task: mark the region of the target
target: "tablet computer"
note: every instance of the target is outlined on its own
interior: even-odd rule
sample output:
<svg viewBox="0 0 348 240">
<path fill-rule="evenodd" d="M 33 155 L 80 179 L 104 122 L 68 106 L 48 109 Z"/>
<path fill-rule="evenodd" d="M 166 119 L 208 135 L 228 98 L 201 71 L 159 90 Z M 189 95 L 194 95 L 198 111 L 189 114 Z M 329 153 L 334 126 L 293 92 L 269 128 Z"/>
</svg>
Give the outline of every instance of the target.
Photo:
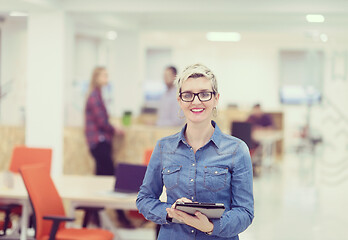
<svg viewBox="0 0 348 240">
<path fill-rule="evenodd" d="M 180 210 L 189 214 L 193 215 L 198 211 L 200 212 L 209 218 L 209 219 L 220 218 L 225 210 L 225 207 L 223 203 L 210 203 L 190 202 L 191 203 L 183 202 L 177 202 L 175 208 L 176 209 Z M 180 223 L 177 219 L 173 219 L 173 222 Z"/>
</svg>

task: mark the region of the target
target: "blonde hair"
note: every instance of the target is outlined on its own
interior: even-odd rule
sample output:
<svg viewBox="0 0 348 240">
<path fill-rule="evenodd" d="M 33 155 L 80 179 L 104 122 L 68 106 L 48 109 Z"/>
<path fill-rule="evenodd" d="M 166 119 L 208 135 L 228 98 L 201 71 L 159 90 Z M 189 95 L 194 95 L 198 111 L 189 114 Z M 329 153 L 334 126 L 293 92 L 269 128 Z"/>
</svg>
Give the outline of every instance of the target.
<svg viewBox="0 0 348 240">
<path fill-rule="evenodd" d="M 175 84 L 177 88 L 177 93 L 179 96 L 183 83 L 189 78 L 195 78 L 204 77 L 208 79 L 211 83 L 213 91 L 218 94 L 218 86 L 217 81 L 215 76 L 210 69 L 205 66 L 201 64 L 194 64 L 186 67 L 181 74 L 177 75 L 176 79 L 175 80 Z"/>
<path fill-rule="evenodd" d="M 99 88 L 100 87 L 100 83 L 98 81 L 99 76 L 102 71 L 106 71 L 106 68 L 102 66 L 99 66 L 94 68 L 90 82 L 89 87 L 88 96 L 95 88 Z"/>
</svg>

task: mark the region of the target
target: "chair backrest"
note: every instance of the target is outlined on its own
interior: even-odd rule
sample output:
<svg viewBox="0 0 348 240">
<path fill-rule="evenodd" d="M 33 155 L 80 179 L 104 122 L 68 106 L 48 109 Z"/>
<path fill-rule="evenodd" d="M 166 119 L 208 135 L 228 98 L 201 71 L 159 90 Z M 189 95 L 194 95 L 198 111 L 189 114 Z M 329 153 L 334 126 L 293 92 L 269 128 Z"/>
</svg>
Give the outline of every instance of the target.
<svg viewBox="0 0 348 240">
<path fill-rule="evenodd" d="M 45 236 L 49 236 L 50 231 L 52 223 L 52 221 L 47 220 L 43 220 L 43 216 L 65 216 L 65 213 L 62 200 L 58 193 L 56 189 L 53 181 L 50 175 L 50 170 L 48 164 L 35 164 L 31 165 L 25 165 L 20 168 L 20 172 L 29 195 L 30 200 L 32 205 L 35 216 L 36 224 L 36 239 L 41 240 Z M 64 228 L 65 224 L 61 222 L 59 229 Z"/>
<path fill-rule="evenodd" d="M 144 162 L 143 160 L 144 165 L 148 166 L 146 165 L 148 165 L 151 158 L 152 153 L 154 149 L 152 148 L 148 148 L 150 149 L 146 149 L 144 153 Z"/>
<path fill-rule="evenodd" d="M 11 172 L 18 173 L 21 166 L 29 164 L 46 163 L 48 164 L 49 168 L 51 167 L 52 151 L 51 149 L 43 148 L 34 148 L 22 146 L 18 146 L 13 149 L 12 157 L 10 165 L 10 169 L 9 169 Z"/>
<path fill-rule="evenodd" d="M 235 121 L 237 122 L 232 122 L 232 124 L 231 129 L 232 127 L 231 135 L 240 139 L 244 141 L 251 150 L 252 144 L 252 124 L 247 122 L 239 122 Z"/>
</svg>

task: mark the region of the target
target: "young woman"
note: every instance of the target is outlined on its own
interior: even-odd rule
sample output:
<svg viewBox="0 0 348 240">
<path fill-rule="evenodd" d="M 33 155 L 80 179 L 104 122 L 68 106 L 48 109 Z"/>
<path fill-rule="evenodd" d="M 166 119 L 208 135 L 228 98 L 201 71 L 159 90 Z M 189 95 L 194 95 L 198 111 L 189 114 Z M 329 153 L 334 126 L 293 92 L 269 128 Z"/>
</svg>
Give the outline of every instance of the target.
<svg viewBox="0 0 348 240">
<path fill-rule="evenodd" d="M 101 88 L 108 83 L 108 73 L 104 67 L 96 67 L 93 72 L 91 78 L 90 87 L 85 110 L 85 133 L 89 147 L 90 152 L 95 160 L 95 171 L 96 175 L 114 175 L 114 163 L 112 157 L 112 139 L 115 134 L 123 135 L 124 134 L 123 130 L 113 127 L 110 123 L 108 114 L 102 96 Z M 116 210 L 118 219 L 123 226 L 128 228 L 132 228 L 132 225 L 126 217 L 124 211 L 120 210 Z M 94 216 L 96 224 L 99 225 L 99 220 L 98 215 Z"/>
<path fill-rule="evenodd" d="M 158 240 L 183 239 L 238 239 L 238 234 L 244 231 L 251 223 L 253 219 L 254 209 L 251 159 L 248 148 L 244 142 L 229 135 L 223 134 L 212 118 L 218 104 L 219 96 L 216 78 L 209 68 L 199 64 L 188 66 L 176 80 L 178 95 L 178 102 L 186 118 L 187 122 L 182 131 L 174 135 L 159 140 L 154 150 L 142 185 L 137 200 L 137 206 L 140 212 L 149 220 L 162 225 L 159 234 Z M 226 210 L 220 219 L 209 219 L 200 212 L 196 212 L 195 217 L 175 209 L 175 205 L 177 201 L 188 202 L 224 203 Z M 160 201 L 159 197 L 162 192 L 163 184 L 166 188 L 167 198 L 166 203 Z M 181 223 L 171 222 L 172 218 L 178 219 Z"/>
<path fill-rule="evenodd" d="M 106 69 L 103 67 L 96 67 L 93 72 L 90 84 L 89 93 L 85 110 L 85 133 L 89 147 L 89 149 L 95 161 L 96 167 L 95 171 L 97 175 L 114 175 L 114 166 L 112 158 L 112 139 L 115 133 L 122 133 L 122 131 L 115 128 L 110 124 L 108 114 L 102 97 L 101 88 L 108 83 L 108 75 Z"/>
</svg>

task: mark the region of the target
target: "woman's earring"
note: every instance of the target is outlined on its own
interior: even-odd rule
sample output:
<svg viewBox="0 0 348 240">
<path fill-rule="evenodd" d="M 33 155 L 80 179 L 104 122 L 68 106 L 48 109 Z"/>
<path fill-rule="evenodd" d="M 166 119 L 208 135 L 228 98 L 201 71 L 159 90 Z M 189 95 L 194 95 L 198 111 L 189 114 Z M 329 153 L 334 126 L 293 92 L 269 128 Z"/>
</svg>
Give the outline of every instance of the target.
<svg viewBox="0 0 348 240">
<path fill-rule="evenodd" d="M 218 114 L 217 109 L 215 106 L 212 111 L 213 111 L 213 117 L 217 117 Z"/>
<path fill-rule="evenodd" d="M 179 119 L 184 119 L 185 118 L 185 114 L 184 116 L 182 109 L 179 109 L 178 111 L 178 115 Z M 181 113 L 182 113 L 182 114 L 181 115 Z"/>
</svg>

